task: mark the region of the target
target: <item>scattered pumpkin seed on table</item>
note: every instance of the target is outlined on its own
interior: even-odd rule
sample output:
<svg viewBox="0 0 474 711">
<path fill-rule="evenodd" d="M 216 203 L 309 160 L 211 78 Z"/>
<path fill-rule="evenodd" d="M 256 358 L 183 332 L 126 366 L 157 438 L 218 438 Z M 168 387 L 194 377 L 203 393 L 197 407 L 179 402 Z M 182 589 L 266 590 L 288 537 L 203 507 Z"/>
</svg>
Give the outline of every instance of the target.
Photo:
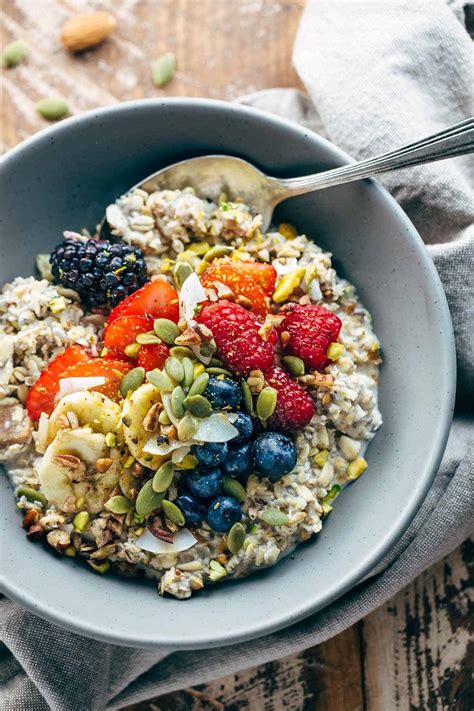
<svg viewBox="0 0 474 711">
<path fill-rule="evenodd" d="M 170 82 L 176 70 L 176 58 L 173 52 L 167 52 L 156 60 L 152 65 L 152 79 L 155 86 L 162 87 Z"/>
<path fill-rule="evenodd" d="M 176 339 L 181 333 L 181 332 L 177 325 L 172 321 L 168 319 L 164 318 L 159 318 L 154 320 L 154 330 L 156 335 L 163 341 L 169 345 L 173 345 Z"/>
<path fill-rule="evenodd" d="M 15 66 L 24 60 L 28 53 L 28 46 L 23 40 L 16 40 L 6 45 L 2 52 L 1 59 L 3 68 L 10 68 Z"/>
<path fill-rule="evenodd" d="M 162 465 L 157 471 L 154 476 L 152 483 L 152 487 L 154 492 L 159 493 L 164 493 L 169 487 L 173 479 L 173 465 L 172 461 L 168 461 Z"/>
<path fill-rule="evenodd" d="M 183 526 L 185 522 L 185 518 L 181 510 L 173 503 L 165 499 L 162 502 L 162 508 L 163 512 L 167 518 L 178 525 Z"/>
<path fill-rule="evenodd" d="M 68 113 L 69 109 L 68 104 L 63 99 L 57 98 L 46 98 L 39 101 L 36 105 L 37 112 L 45 119 L 51 121 L 55 121 L 61 119 Z"/>
<path fill-rule="evenodd" d="M 137 390 L 144 381 L 145 377 L 145 369 L 142 367 L 136 367 L 131 370 L 124 375 L 121 381 L 120 388 L 120 392 L 123 397 L 127 397 L 128 392 Z"/>
</svg>

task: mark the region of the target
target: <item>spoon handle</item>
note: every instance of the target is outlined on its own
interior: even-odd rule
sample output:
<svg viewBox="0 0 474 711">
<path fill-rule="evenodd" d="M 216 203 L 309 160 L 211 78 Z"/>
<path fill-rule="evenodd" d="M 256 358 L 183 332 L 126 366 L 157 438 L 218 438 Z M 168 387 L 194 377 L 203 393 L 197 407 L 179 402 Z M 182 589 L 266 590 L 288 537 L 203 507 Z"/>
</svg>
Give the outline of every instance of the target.
<svg viewBox="0 0 474 711">
<path fill-rule="evenodd" d="M 389 171 L 467 154 L 474 152 L 474 118 L 469 118 L 442 131 L 393 151 L 378 156 L 330 170 L 302 177 L 289 179 L 275 179 L 275 191 L 278 196 L 278 202 L 291 196 L 302 194 L 372 176 Z"/>
</svg>

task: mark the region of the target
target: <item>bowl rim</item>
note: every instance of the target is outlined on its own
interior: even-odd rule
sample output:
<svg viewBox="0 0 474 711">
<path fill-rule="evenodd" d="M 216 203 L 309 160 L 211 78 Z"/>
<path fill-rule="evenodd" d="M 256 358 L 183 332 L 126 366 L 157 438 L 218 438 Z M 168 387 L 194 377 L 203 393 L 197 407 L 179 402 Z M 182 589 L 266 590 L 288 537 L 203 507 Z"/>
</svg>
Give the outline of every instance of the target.
<svg viewBox="0 0 474 711">
<path fill-rule="evenodd" d="M 74 616 L 48 606 L 30 594 L 26 587 L 12 580 L 0 579 L 0 589 L 9 597 L 42 618 L 78 634 L 114 644 L 145 648 L 186 649 L 225 646 L 265 636 L 292 625 L 325 608 L 364 579 L 393 547 L 407 529 L 429 489 L 445 450 L 454 408 L 456 377 L 456 358 L 453 328 L 444 290 L 435 267 L 418 232 L 396 200 L 377 180 L 369 179 L 380 198 L 396 216 L 406 235 L 405 239 L 410 240 L 417 258 L 422 262 L 439 309 L 440 325 L 444 333 L 443 354 L 448 366 L 443 373 L 443 404 L 439 411 L 436 429 L 433 433 L 431 450 L 419 477 L 422 484 L 416 487 L 409 505 L 399 516 L 387 535 L 342 580 L 326 591 L 322 599 L 314 605 L 311 600 L 269 622 L 265 620 L 257 627 L 241 629 L 238 633 L 221 635 L 219 631 L 189 640 L 182 634 L 162 640 L 155 633 L 146 638 L 142 633 L 134 636 L 83 622 L 79 613 Z M 355 162 L 350 155 L 310 129 L 274 114 L 242 104 L 205 98 L 172 97 L 159 99 L 142 99 L 94 109 L 69 118 L 36 133 L 8 151 L 0 160 L 0 167 L 4 167 L 36 143 L 50 136 L 69 131 L 77 126 L 85 125 L 99 117 L 143 109 L 157 109 L 169 106 L 185 108 L 191 106 L 206 108 L 222 113 L 238 113 L 244 117 L 248 116 L 278 127 L 288 129 L 302 138 L 308 138 L 321 144 L 343 163 Z"/>
</svg>

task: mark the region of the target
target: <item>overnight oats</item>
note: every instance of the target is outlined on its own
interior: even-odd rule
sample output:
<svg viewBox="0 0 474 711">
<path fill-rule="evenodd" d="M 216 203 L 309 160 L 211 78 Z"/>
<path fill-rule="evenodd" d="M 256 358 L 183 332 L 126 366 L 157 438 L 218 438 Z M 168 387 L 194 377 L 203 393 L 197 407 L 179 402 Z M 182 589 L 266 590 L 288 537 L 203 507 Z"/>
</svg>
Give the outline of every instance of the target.
<svg viewBox="0 0 474 711">
<path fill-rule="evenodd" d="M 334 272 L 330 255 L 286 223 L 262 235 L 260 218 L 241 202 L 230 202 L 223 195 L 218 204 L 198 198 L 192 189 L 151 193 L 136 190 L 107 208 L 110 240 L 69 232 L 51 254 L 37 256 L 40 278 L 15 278 L 0 294 L 0 459 L 14 486 L 26 536 L 32 541 L 44 542 L 64 556 L 83 559 L 96 574 L 112 572 L 156 579 L 159 592 L 185 599 L 205 585 L 243 576 L 258 568 L 275 564 L 298 544 L 318 533 L 344 486 L 358 478 L 368 466 L 363 451 L 382 423 L 376 399 L 380 354 L 370 315 L 360 302 L 353 286 Z"/>
</svg>

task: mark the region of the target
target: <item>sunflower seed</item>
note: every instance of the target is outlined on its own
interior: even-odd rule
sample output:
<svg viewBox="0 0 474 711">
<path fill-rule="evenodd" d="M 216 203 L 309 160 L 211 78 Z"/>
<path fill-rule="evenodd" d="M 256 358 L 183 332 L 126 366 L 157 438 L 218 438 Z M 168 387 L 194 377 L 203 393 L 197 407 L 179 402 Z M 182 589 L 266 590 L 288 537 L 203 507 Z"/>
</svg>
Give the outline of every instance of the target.
<svg viewBox="0 0 474 711">
<path fill-rule="evenodd" d="M 139 492 L 135 504 L 136 513 L 140 516 L 146 516 L 158 508 L 163 500 L 163 494 L 160 494 L 153 491 L 152 484 L 152 480 L 148 480 Z"/>
<path fill-rule="evenodd" d="M 250 414 L 254 413 L 253 412 L 253 399 L 251 391 L 249 386 L 245 379 L 241 379 L 241 387 L 243 396 L 243 400 L 246 411 Z"/>
<path fill-rule="evenodd" d="M 174 389 L 174 384 L 170 378 L 165 372 L 164 372 L 157 369 L 147 372 L 146 377 L 148 381 L 162 392 L 170 392 Z"/>
<path fill-rule="evenodd" d="M 123 376 L 120 386 L 120 390 L 121 394 L 124 398 L 127 397 L 128 392 L 132 392 L 138 389 L 143 382 L 145 377 L 145 369 L 142 367 L 136 367 L 131 370 Z"/>
<path fill-rule="evenodd" d="M 183 417 L 185 412 L 183 402 L 185 398 L 185 394 L 181 386 L 177 385 L 174 389 L 171 394 L 171 409 L 173 414 L 179 419 Z"/>
<path fill-rule="evenodd" d="M 159 318 L 154 320 L 154 329 L 155 333 L 161 340 L 170 345 L 174 344 L 175 340 L 180 334 L 181 332 L 176 324 L 172 321 L 168 319 L 163 318 Z"/>
<path fill-rule="evenodd" d="M 152 481 L 152 487 L 154 492 L 158 493 L 162 493 L 166 491 L 169 487 L 173 479 L 173 464 L 170 460 L 161 466 L 156 472 Z"/>
<path fill-rule="evenodd" d="M 228 477 L 223 477 L 222 487 L 223 491 L 230 496 L 234 497 L 239 503 L 243 503 L 246 498 L 246 490 L 242 484 L 238 480 Z"/>
<path fill-rule="evenodd" d="M 304 375 L 305 371 L 305 366 L 303 361 L 301 358 L 294 356 L 283 356 L 282 360 L 290 374 L 296 377 Z"/>
<path fill-rule="evenodd" d="M 128 513 L 132 508 L 132 504 L 125 496 L 117 495 L 110 498 L 105 504 L 105 508 L 113 513 L 118 514 L 123 514 Z"/>
<path fill-rule="evenodd" d="M 209 380 L 209 373 L 202 373 L 197 376 L 189 390 L 188 397 L 199 395 L 205 390 L 208 384 Z"/>
<path fill-rule="evenodd" d="M 181 510 L 173 503 L 167 500 L 162 500 L 162 509 L 166 517 L 175 523 L 181 526 L 185 525 L 185 519 L 183 514 Z"/>
<path fill-rule="evenodd" d="M 185 355 L 181 362 L 183 369 L 184 374 L 183 383 L 183 388 L 188 391 L 193 382 L 194 378 L 194 365 L 192 360 Z"/>
<path fill-rule="evenodd" d="M 268 525 L 275 526 L 285 525 L 289 523 L 289 517 L 285 513 L 278 509 L 274 508 L 269 508 L 264 511 L 261 515 L 261 520 L 268 524 Z"/>
<path fill-rule="evenodd" d="M 265 387 L 260 393 L 257 399 L 256 406 L 256 410 L 258 417 L 262 420 L 267 420 L 275 411 L 277 400 L 277 391 L 271 387 Z"/>
<path fill-rule="evenodd" d="M 166 372 L 172 379 L 178 383 L 182 382 L 184 378 L 184 370 L 182 364 L 178 359 L 172 357 L 168 357 L 165 363 L 165 368 Z"/>
<path fill-rule="evenodd" d="M 230 552 L 235 554 L 241 549 L 245 539 L 245 535 L 246 535 L 244 526 L 240 523 L 235 523 L 231 528 L 227 536 L 227 546 Z"/>
<path fill-rule="evenodd" d="M 209 417 L 212 413 L 212 406 L 209 400 L 199 394 L 197 395 L 191 395 L 186 398 L 183 403 L 184 407 L 190 412 L 197 417 Z"/>
<path fill-rule="evenodd" d="M 177 429 L 178 439 L 181 441 L 185 441 L 193 438 L 196 433 L 198 429 L 199 424 L 195 417 L 191 415 L 186 415 L 179 421 Z"/>
</svg>

